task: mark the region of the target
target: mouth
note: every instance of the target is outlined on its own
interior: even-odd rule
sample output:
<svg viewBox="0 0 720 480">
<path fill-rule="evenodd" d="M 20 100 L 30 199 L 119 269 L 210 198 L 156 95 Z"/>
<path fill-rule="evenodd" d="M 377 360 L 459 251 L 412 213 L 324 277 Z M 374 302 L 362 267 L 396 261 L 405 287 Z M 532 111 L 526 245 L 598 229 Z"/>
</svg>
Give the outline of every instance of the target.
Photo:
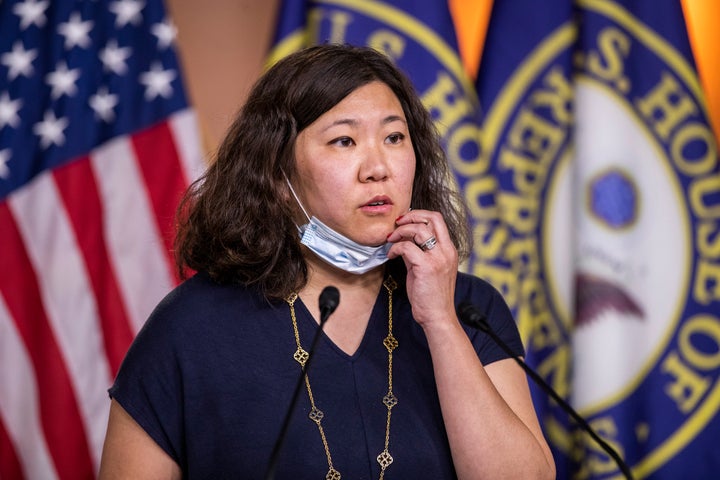
<svg viewBox="0 0 720 480">
<path fill-rule="evenodd" d="M 381 216 L 389 215 L 393 210 L 393 202 L 389 197 L 385 196 L 375 196 L 366 203 L 360 206 L 362 211 L 366 214 L 374 216 L 380 215 Z"/>
<path fill-rule="evenodd" d="M 376 207 L 388 205 L 392 205 L 392 201 L 388 197 L 384 196 L 377 196 L 379 197 L 375 197 L 365 204 L 364 203 L 363 207 Z"/>
</svg>

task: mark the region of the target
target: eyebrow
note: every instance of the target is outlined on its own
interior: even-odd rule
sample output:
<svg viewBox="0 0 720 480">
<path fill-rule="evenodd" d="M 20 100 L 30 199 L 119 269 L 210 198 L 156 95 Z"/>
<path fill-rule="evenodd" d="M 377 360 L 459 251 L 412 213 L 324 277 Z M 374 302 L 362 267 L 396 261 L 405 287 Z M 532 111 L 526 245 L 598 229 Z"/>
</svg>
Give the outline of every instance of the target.
<svg viewBox="0 0 720 480">
<path fill-rule="evenodd" d="M 351 118 L 344 119 L 340 119 L 333 122 L 321 131 L 326 131 L 335 126 L 342 125 L 356 126 L 359 122 L 355 119 Z M 399 121 L 407 125 L 406 120 L 402 117 L 398 115 L 390 115 L 382 119 L 381 124 L 384 125 L 397 121 Z"/>
</svg>

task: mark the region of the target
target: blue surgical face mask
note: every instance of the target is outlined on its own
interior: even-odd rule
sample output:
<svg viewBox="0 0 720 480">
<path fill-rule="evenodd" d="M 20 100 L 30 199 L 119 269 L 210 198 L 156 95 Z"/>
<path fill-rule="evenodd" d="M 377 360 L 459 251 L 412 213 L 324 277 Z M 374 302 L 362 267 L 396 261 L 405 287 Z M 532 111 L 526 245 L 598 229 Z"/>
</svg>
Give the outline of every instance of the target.
<svg viewBox="0 0 720 480">
<path fill-rule="evenodd" d="M 388 243 L 375 247 L 361 245 L 333 230 L 313 216 L 308 223 L 300 227 L 301 242 L 322 259 L 328 263 L 349 273 L 361 274 L 385 263 L 388 259 L 387 254 L 392 244 Z"/>
<path fill-rule="evenodd" d="M 331 265 L 350 273 L 363 274 L 385 263 L 388 259 L 387 254 L 392 244 L 388 243 L 375 247 L 362 245 L 346 237 L 330 228 L 314 216 L 309 217 L 288 179 L 286 179 L 292 193 L 303 212 L 308 219 L 308 223 L 298 227 L 301 243 L 323 260 Z"/>
</svg>

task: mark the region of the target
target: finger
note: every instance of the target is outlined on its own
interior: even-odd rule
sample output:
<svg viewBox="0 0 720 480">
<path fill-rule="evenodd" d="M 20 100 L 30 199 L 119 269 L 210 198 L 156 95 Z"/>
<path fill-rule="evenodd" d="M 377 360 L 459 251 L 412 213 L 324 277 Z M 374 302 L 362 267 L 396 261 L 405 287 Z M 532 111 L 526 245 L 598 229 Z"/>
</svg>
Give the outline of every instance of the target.
<svg viewBox="0 0 720 480">
<path fill-rule="evenodd" d="M 412 210 L 396 220 L 397 231 L 401 232 L 403 238 L 408 238 L 408 233 L 402 231 L 402 227 L 411 228 L 413 225 L 418 227 L 412 231 L 417 233 L 412 239 L 417 245 L 421 245 L 428 240 L 431 236 L 435 236 L 437 243 L 447 244 L 452 243 L 448 229 L 443 217 L 439 212 L 424 210 Z M 427 231 L 420 227 L 425 225 Z"/>
<path fill-rule="evenodd" d="M 423 210 L 412 210 L 407 213 L 396 220 L 396 225 L 401 226 L 414 224 L 427 226 L 430 232 L 440 240 L 448 236 L 447 226 L 441 213 L 435 211 Z M 424 241 L 430 237 L 425 237 Z"/>
<path fill-rule="evenodd" d="M 435 235 L 432 236 L 422 243 L 418 245 L 421 250 L 425 251 L 429 251 L 433 249 L 437 244 L 437 239 Z"/>
<path fill-rule="evenodd" d="M 407 223 L 407 224 L 399 226 L 388 236 L 388 241 L 394 243 L 405 241 L 413 243 L 418 246 L 423 244 L 432 238 L 436 236 L 431 228 L 423 223 Z"/>
<path fill-rule="evenodd" d="M 396 220 L 396 225 L 404 225 L 413 223 L 418 224 L 422 224 L 429 225 L 431 218 L 431 214 L 435 212 L 433 212 L 422 210 L 411 210 L 397 219 Z"/>
</svg>

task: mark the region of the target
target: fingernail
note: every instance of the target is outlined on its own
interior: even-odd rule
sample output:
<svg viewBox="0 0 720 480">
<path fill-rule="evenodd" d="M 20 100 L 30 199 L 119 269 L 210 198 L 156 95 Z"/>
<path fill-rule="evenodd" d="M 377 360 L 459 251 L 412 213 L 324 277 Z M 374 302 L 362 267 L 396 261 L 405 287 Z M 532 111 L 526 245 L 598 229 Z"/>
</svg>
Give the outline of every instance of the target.
<svg viewBox="0 0 720 480">
<path fill-rule="evenodd" d="M 396 223 L 404 217 L 404 215 L 400 215 L 400 216 L 396 218 L 395 223 Z"/>
</svg>

